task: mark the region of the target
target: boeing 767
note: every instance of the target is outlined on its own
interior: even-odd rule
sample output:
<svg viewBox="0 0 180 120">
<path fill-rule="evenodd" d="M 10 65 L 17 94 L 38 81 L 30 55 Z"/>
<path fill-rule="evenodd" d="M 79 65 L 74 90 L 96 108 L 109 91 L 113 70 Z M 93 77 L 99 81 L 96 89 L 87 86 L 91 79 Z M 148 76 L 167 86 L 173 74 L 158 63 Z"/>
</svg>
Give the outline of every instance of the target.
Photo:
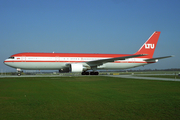
<svg viewBox="0 0 180 120">
<path fill-rule="evenodd" d="M 96 70 L 105 69 L 105 70 L 109 69 L 113 70 L 120 69 L 135 68 L 133 67 L 143 66 L 148 64 L 155 63 L 160 59 L 167 58 L 173 56 L 169 56 L 153 58 L 153 55 L 160 35 L 160 31 L 155 31 L 136 53 L 132 54 L 95 54 L 75 53 L 24 53 L 20 53 L 12 55 L 7 59 L 3 62 L 9 66 L 17 69 L 18 73 L 18 75 L 21 75 L 21 69 L 30 70 L 59 70 L 59 72 L 81 72 L 83 76 L 84 75 L 96 75 L 100 74 Z M 87 71 L 92 70 L 92 73 Z"/>
</svg>

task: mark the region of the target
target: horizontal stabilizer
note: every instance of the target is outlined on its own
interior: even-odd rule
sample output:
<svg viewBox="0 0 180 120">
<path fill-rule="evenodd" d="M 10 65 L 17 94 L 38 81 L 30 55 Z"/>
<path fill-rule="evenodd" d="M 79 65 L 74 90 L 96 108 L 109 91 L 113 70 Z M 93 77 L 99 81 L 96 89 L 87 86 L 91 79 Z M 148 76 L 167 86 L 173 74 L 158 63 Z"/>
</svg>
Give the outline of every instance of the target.
<svg viewBox="0 0 180 120">
<path fill-rule="evenodd" d="M 174 57 L 173 54 L 172 56 L 168 56 L 155 58 L 154 58 L 143 60 L 147 62 L 154 61 L 161 59 L 172 57 Z"/>
</svg>

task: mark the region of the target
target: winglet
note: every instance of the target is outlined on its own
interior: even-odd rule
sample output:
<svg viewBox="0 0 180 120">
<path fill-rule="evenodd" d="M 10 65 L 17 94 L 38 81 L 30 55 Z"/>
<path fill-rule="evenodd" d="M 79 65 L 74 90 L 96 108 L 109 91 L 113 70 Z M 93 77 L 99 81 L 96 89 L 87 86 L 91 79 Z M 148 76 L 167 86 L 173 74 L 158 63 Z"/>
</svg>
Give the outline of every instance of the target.
<svg viewBox="0 0 180 120">
<path fill-rule="evenodd" d="M 145 57 L 148 58 L 152 58 L 155 50 L 156 46 L 157 43 L 161 32 L 157 31 L 155 31 L 149 38 L 142 46 L 135 54 L 149 54 Z"/>
</svg>

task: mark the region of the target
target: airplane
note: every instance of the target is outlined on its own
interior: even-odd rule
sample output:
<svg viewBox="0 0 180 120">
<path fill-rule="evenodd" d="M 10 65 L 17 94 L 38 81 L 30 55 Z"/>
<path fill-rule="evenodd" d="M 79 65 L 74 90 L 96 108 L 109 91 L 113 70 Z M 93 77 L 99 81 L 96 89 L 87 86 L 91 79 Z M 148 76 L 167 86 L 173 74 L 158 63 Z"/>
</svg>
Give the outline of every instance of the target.
<svg viewBox="0 0 180 120">
<path fill-rule="evenodd" d="M 173 56 L 169 56 L 153 58 L 153 56 L 159 37 L 161 32 L 159 31 L 155 31 L 149 38 L 136 53 L 132 54 L 93 54 L 87 53 L 89 54 L 81 53 L 31 53 L 33 52 L 25 53 L 20 53 L 12 55 L 7 59 L 4 62 L 6 65 L 17 69 L 17 75 L 21 76 L 21 69 L 28 70 L 59 70 L 59 72 L 81 72 L 82 75 L 97 75 L 99 74 L 98 70 L 110 70 L 125 69 L 132 68 L 158 62 L 159 59 L 162 59 L 171 57 Z M 87 71 L 92 71 L 90 72 Z"/>
</svg>

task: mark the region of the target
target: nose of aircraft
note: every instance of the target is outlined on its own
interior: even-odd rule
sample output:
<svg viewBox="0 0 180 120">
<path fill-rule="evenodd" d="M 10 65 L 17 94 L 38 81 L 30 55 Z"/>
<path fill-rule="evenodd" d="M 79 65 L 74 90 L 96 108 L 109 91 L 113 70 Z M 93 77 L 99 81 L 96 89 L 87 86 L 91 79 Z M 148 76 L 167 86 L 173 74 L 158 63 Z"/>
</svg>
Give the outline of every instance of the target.
<svg viewBox="0 0 180 120">
<path fill-rule="evenodd" d="M 6 64 L 6 60 L 4 60 L 3 63 Z"/>
<path fill-rule="evenodd" d="M 9 65 L 7 63 L 7 59 L 6 59 L 2 62 L 6 65 Z"/>
</svg>

